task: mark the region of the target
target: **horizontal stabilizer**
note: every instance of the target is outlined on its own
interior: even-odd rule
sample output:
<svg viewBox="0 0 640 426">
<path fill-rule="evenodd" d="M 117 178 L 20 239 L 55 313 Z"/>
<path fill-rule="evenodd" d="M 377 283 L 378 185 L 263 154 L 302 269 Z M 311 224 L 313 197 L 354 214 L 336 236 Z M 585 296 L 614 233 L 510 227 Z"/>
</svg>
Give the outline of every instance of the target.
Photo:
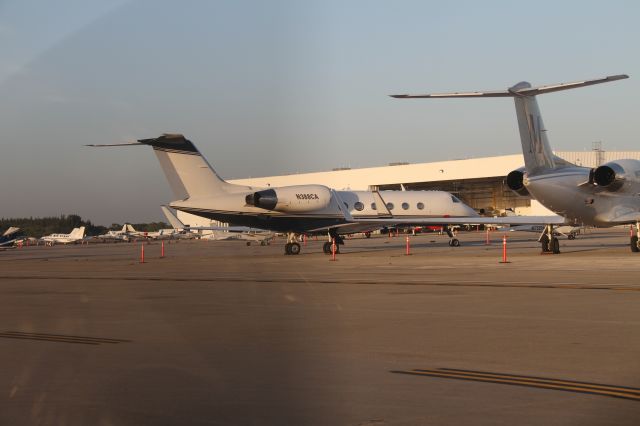
<svg viewBox="0 0 640 426">
<path fill-rule="evenodd" d="M 110 147 L 123 146 L 142 145 L 146 145 L 138 141 L 134 142 L 119 143 L 113 144 L 90 144 L 84 146 L 93 147 Z"/>
<path fill-rule="evenodd" d="M 389 96 L 402 99 L 411 98 L 465 98 L 488 97 L 510 97 L 533 96 L 541 94 L 582 87 L 624 79 L 629 77 L 625 74 L 621 74 L 598 79 L 565 83 L 536 87 L 531 87 L 530 83 L 522 82 L 517 84 L 509 89 L 500 91 L 468 92 L 441 93 L 412 95 L 408 94 L 394 95 Z"/>
</svg>

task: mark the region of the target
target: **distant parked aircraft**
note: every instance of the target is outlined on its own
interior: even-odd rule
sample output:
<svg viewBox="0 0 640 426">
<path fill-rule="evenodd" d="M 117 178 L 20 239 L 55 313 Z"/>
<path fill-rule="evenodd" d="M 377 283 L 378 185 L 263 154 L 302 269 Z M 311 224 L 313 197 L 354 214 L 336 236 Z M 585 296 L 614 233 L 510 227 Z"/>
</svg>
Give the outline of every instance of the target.
<svg viewBox="0 0 640 426">
<path fill-rule="evenodd" d="M 81 227 L 73 229 L 70 234 L 57 233 L 51 234 L 47 236 L 43 236 L 41 239 L 47 245 L 61 244 L 65 244 L 74 243 L 83 239 L 85 235 L 85 227 L 81 225 Z"/>
<path fill-rule="evenodd" d="M 225 227 L 216 226 L 202 227 L 191 227 L 182 223 L 172 211 L 166 206 L 161 206 L 163 212 L 174 229 L 178 234 L 184 238 L 197 238 L 213 240 L 242 240 L 247 241 L 247 246 L 252 242 L 258 242 L 262 245 L 266 245 L 276 236 L 272 232 L 246 227 L 231 226 Z M 207 231 L 200 234 L 203 231 Z"/>
<path fill-rule="evenodd" d="M 24 238 L 24 237 L 20 231 L 20 228 L 16 227 L 9 227 L 0 237 L 0 248 L 5 248 L 12 247 L 16 243 Z"/>
</svg>

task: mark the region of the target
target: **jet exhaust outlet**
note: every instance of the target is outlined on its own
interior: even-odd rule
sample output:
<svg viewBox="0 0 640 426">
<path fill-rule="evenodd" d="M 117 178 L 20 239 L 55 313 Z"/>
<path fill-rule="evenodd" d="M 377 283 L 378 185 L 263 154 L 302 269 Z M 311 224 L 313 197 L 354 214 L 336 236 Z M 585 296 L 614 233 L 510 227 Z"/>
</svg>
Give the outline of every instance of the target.
<svg viewBox="0 0 640 426">
<path fill-rule="evenodd" d="M 622 187 L 625 181 L 625 171 L 621 166 L 615 163 L 610 163 L 597 167 L 593 172 L 593 180 L 595 184 L 610 191 L 617 191 Z"/>
<path fill-rule="evenodd" d="M 276 191 L 272 189 L 260 191 L 247 195 L 245 199 L 247 205 L 249 205 L 269 210 L 274 210 L 278 202 Z"/>
<path fill-rule="evenodd" d="M 518 169 L 511 172 L 507 175 L 506 182 L 507 186 L 513 191 L 517 194 L 521 196 L 528 196 L 529 192 L 524 184 L 524 169 Z"/>
<path fill-rule="evenodd" d="M 329 204 L 331 199 L 331 193 L 329 188 L 321 185 L 298 185 L 292 186 L 273 188 L 268 189 L 251 193 L 245 196 L 245 201 L 247 205 L 267 210 L 277 211 L 287 213 L 297 213 L 314 211 L 326 208 Z"/>
</svg>

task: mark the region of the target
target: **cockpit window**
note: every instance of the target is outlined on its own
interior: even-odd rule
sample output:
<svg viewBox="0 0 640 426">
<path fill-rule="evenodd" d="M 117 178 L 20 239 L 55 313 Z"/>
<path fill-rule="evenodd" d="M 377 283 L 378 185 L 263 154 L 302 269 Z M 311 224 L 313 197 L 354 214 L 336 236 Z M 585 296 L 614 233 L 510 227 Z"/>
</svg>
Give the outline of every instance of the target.
<svg viewBox="0 0 640 426">
<path fill-rule="evenodd" d="M 454 203 L 460 203 L 461 201 L 457 198 L 455 196 L 451 195 L 451 198 Z"/>
</svg>

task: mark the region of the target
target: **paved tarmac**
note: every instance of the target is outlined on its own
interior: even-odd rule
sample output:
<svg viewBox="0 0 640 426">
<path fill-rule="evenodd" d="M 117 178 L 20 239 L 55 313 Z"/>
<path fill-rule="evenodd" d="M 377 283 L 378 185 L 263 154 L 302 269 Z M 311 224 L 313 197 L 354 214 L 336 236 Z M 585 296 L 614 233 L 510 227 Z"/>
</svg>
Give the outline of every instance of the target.
<svg viewBox="0 0 640 426">
<path fill-rule="evenodd" d="M 572 241 L 561 240 L 561 255 L 541 255 L 533 233 L 508 234 L 508 264 L 502 264 L 502 234 L 492 234 L 492 245 L 484 245 L 485 233 L 461 233 L 462 248 L 448 247 L 446 237 L 431 234 L 411 237 L 411 256 L 405 256 L 405 237 L 351 238 L 335 262 L 321 252 L 322 241 L 309 240 L 299 256 L 284 256 L 282 238 L 267 248 L 236 241 L 185 241 L 165 245 L 166 257 L 160 260 L 160 243 L 144 244 L 147 263 L 139 264 L 140 244 L 93 244 L 86 246 L 25 247 L 0 253 L 0 362 L 0 425 L 173 425 L 177 424 L 382 425 L 640 425 L 640 254 L 628 250 L 628 230 L 596 231 Z"/>
</svg>

